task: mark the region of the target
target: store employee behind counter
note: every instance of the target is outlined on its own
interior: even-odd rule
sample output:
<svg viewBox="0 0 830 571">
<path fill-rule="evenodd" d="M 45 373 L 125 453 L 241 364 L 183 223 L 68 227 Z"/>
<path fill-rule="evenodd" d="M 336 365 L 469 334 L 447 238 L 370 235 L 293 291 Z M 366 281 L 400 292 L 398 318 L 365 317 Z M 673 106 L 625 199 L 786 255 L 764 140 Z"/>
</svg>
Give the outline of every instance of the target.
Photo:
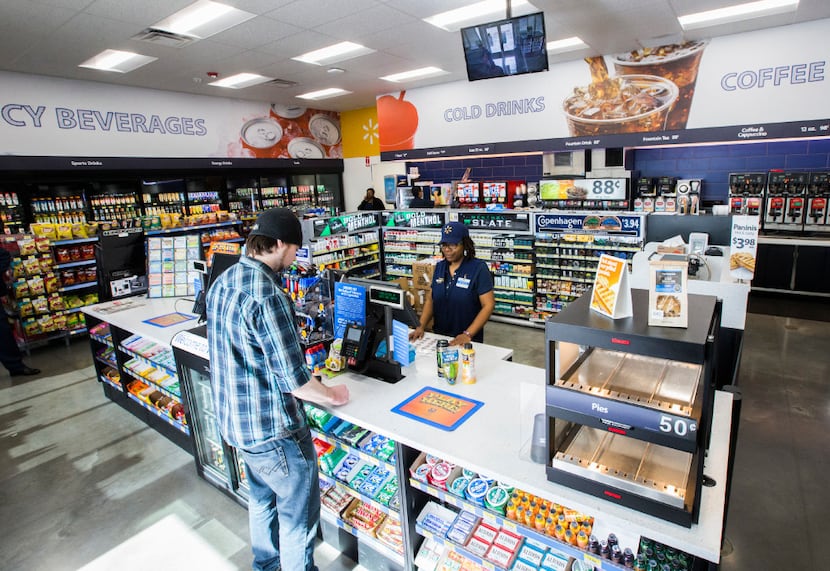
<svg viewBox="0 0 830 571">
<path fill-rule="evenodd" d="M 320 513 L 320 500 L 316 454 L 300 399 L 330 406 L 344 405 L 350 398 L 345 385 L 326 386 L 309 372 L 301 347 L 291 302 L 282 289 L 276 274 L 291 264 L 302 241 L 302 228 L 296 216 L 287 209 L 272 209 L 260 214 L 246 241 L 246 255 L 219 277 L 207 293 L 207 324 L 214 402 L 222 435 L 229 444 L 239 449 L 246 466 L 250 486 L 249 507 L 250 530 L 255 570 L 285 569 L 295 571 L 315 569 L 313 554 Z"/>
<path fill-rule="evenodd" d="M 431 296 L 425 302 L 419 325 L 410 335 L 411 340 L 423 337 L 425 325 L 434 317 L 434 332 L 452 337 L 450 345 L 462 345 L 469 341 L 483 342 L 483 327 L 493 312 L 495 305 L 492 276 L 486 263 L 475 257 L 475 248 L 466 226 L 459 222 L 449 222 L 442 229 L 440 246 L 444 259 L 437 263 L 433 276 Z"/>
</svg>

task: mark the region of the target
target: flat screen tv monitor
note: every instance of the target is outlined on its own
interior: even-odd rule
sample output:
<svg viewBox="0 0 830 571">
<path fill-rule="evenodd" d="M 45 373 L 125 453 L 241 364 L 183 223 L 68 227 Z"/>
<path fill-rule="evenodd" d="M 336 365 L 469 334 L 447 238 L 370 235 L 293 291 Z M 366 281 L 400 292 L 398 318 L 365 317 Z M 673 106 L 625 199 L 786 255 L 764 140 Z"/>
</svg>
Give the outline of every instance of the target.
<svg viewBox="0 0 830 571">
<path fill-rule="evenodd" d="M 461 29 L 462 39 L 469 81 L 544 71 L 548 71 L 548 62 L 544 18 L 544 12 L 510 18 Z"/>
</svg>

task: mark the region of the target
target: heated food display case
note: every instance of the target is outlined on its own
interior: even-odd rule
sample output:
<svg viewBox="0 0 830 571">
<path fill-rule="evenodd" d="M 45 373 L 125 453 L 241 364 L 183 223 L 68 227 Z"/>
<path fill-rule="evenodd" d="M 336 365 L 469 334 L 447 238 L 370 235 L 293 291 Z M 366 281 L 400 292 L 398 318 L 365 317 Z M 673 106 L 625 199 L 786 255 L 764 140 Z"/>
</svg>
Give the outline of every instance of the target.
<svg viewBox="0 0 830 571">
<path fill-rule="evenodd" d="M 582 296 L 545 325 L 548 357 L 546 399 L 549 450 L 548 479 L 687 527 L 697 521 L 713 394 L 715 354 L 720 318 L 720 304 L 714 296 L 689 295 L 689 327 L 684 329 L 647 326 L 648 291 L 633 290 L 634 317 L 612 320 L 590 310 L 590 295 Z"/>
</svg>

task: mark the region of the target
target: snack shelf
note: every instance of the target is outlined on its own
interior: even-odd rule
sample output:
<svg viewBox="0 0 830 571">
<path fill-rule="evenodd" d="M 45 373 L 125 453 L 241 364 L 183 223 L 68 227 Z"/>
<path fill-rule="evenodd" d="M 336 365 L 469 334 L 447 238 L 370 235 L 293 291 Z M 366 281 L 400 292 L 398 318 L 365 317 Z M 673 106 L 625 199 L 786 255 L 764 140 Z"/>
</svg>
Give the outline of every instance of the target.
<svg viewBox="0 0 830 571">
<path fill-rule="evenodd" d="M 358 458 L 375 466 L 384 468 L 395 474 L 396 469 L 394 464 L 381 459 L 367 453 L 353 446 L 348 443 L 315 429 L 311 429 L 312 436 L 334 446 L 345 448 L 355 454 Z"/>
<path fill-rule="evenodd" d="M 113 361 L 111 362 L 107 360 L 97 356 L 96 355 L 95 360 L 105 365 L 113 368 L 116 369 L 118 368 L 117 362 Z"/>
<path fill-rule="evenodd" d="M 332 524 L 358 538 L 369 542 L 372 547 L 387 559 L 395 563 L 400 566 L 404 566 L 404 559 L 402 555 L 398 553 L 382 542 L 375 536 L 362 531 L 354 527 L 341 519 L 326 508 L 321 508 L 321 518 L 328 523 Z"/>
<path fill-rule="evenodd" d="M 65 333 L 70 336 L 79 335 L 88 333 L 88 329 L 85 327 L 69 330 Z"/>
<path fill-rule="evenodd" d="M 119 350 L 124 353 L 141 361 L 150 366 L 161 369 L 171 376 L 177 378 L 177 371 L 160 363 L 124 347 L 123 345 L 119 345 Z"/>
<path fill-rule="evenodd" d="M 416 523 L 415 529 L 416 533 L 426 538 L 431 539 L 437 543 L 446 547 L 449 547 L 481 567 L 490 571 L 501 570 L 506 569 L 476 555 L 469 551 L 464 547 L 432 532 L 423 528 L 423 527 Z"/>
<path fill-rule="evenodd" d="M 181 404 L 182 399 L 181 395 L 151 380 L 141 376 L 136 372 L 126 367 L 122 370 L 134 379 L 151 385 L 167 396 L 172 398 Z"/>
<path fill-rule="evenodd" d="M 72 262 L 63 263 L 54 265 L 54 269 L 62 269 L 67 268 L 78 267 L 97 264 L 95 259 L 91 259 L 89 260 L 84 260 Z"/>
<path fill-rule="evenodd" d="M 441 490 L 423 482 L 410 477 L 409 482 L 411 486 L 457 508 L 473 513 L 484 522 L 494 527 L 501 528 L 533 541 L 550 547 L 578 560 L 582 560 L 594 565 L 598 569 L 614 571 L 626 568 L 622 565 L 618 565 L 609 560 L 605 560 L 573 545 L 561 541 L 554 537 L 541 533 L 537 530 L 509 519 L 497 513 L 467 501 L 449 492 Z M 460 547 L 464 554 L 481 561 L 480 557 L 473 554 L 445 537 L 440 537 L 428 530 L 423 529 L 419 523 L 416 528 L 420 534 L 456 548 Z M 492 568 L 502 568 L 489 561 L 482 560 Z"/>
<path fill-rule="evenodd" d="M 98 242 L 97 236 L 92 238 L 82 238 L 74 239 L 56 240 L 50 241 L 50 246 L 70 245 L 74 244 L 89 243 Z"/>
<path fill-rule="evenodd" d="M 320 481 L 324 483 L 328 486 L 335 486 L 341 491 L 342 491 L 358 498 L 363 502 L 368 504 L 382 512 L 388 516 L 392 513 L 397 520 L 399 517 L 399 513 L 395 510 L 378 502 L 372 498 L 365 495 L 333 477 L 327 475 L 322 472 L 318 471 Z"/>
<path fill-rule="evenodd" d="M 98 285 L 97 281 L 91 281 L 89 282 L 85 282 L 68 286 L 61 287 L 57 291 L 62 293 L 63 292 L 71 291 L 76 290 L 83 289 L 96 286 Z"/>
<path fill-rule="evenodd" d="M 133 394 L 128 391 L 126 393 L 127 397 L 137 403 L 142 407 L 146 409 L 160 418 L 181 432 L 187 435 L 190 435 L 190 431 L 188 427 L 172 419 L 168 416 L 151 405 L 149 405 Z"/>
<path fill-rule="evenodd" d="M 123 389 L 121 385 L 109 379 L 104 375 L 99 375 L 99 380 L 104 383 L 118 390 L 119 391 L 123 391 Z"/>
<path fill-rule="evenodd" d="M 112 335 L 104 337 L 94 334 L 90 333 L 90 338 L 91 338 L 97 341 L 110 347 L 114 347 L 111 336 Z"/>
<path fill-rule="evenodd" d="M 154 236 L 178 233 L 186 233 L 200 230 L 231 226 L 240 223 L 236 220 L 230 221 L 220 222 L 209 224 L 189 226 L 184 226 L 173 228 L 153 230 L 145 230 L 145 236 Z"/>
</svg>

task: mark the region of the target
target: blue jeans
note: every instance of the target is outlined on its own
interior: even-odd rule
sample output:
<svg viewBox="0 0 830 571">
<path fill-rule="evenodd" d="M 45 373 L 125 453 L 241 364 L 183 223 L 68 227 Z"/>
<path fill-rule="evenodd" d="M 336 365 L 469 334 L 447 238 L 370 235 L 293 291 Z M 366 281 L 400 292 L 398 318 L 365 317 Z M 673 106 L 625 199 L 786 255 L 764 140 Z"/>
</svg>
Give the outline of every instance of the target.
<svg viewBox="0 0 830 571">
<path fill-rule="evenodd" d="M 289 437 L 268 442 L 240 452 L 246 465 L 250 490 L 248 505 L 251 541 L 254 559 L 252 568 L 256 571 L 318 571 L 312 558 L 320 515 L 320 499 L 316 455 L 309 430 L 305 428 Z"/>
</svg>

